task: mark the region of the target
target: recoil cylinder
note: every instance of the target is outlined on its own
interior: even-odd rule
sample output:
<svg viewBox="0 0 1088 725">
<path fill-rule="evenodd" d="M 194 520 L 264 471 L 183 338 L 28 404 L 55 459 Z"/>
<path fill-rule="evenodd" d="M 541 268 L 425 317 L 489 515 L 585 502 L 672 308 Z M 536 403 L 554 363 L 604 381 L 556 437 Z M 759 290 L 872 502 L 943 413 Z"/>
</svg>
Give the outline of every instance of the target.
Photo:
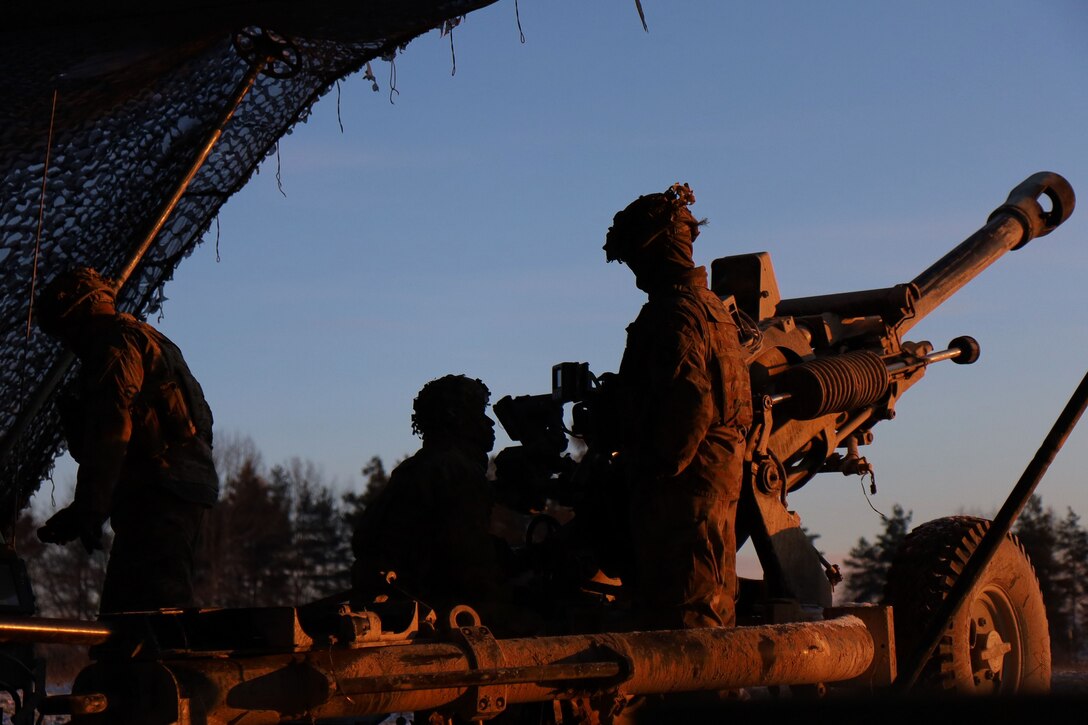
<svg viewBox="0 0 1088 725">
<path fill-rule="evenodd" d="M 862 350 L 831 357 L 812 360 L 793 367 L 783 373 L 776 386 L 779 391 L 789 394 L 789 398 L 782 403 L 788 410 L 789 415 L 799 419 L 814 419 L 828 414 L 851 410 L 869 405 L 878 401 L 886 394 L 889 383 L 889 375 L 881 357 L 872 351 Z"/>
</svg>

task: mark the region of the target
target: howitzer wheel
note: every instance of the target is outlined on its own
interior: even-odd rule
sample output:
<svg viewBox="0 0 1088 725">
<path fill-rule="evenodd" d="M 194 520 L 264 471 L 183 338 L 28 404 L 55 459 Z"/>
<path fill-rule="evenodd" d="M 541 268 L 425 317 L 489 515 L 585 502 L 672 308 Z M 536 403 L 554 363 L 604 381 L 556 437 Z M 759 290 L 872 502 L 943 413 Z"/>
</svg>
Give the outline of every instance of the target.
<svg viewBox="0 0 1088 725">
<path fill-rule="evenodd" d="M 969 694 L 1048 693 L 1051 675 L 1050 642 L 1044 603 L 1034 569 L 1017 538 L 1009 534 L 1000 546 L 965 605 L 956 617 L 920 676 L 916 686 L 930 690 L 946 690 Z M 901 676 L 913 663 L 908 662 L 932 616 L 947 596 L 971 554 L 976 550 L 991 522 L 976 517 L 957 516 L 934 520 L 918 527 L 906 538 L 889 571 L 883 600 L 893 606 L 896 648 Z"/>
</svg>

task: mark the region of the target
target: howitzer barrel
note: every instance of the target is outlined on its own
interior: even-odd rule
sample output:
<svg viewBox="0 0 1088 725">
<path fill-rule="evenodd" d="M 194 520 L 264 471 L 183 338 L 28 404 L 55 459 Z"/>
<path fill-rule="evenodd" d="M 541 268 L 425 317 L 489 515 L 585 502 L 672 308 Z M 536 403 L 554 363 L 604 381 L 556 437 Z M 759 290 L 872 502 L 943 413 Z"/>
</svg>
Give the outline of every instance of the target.
<svg viewBox="0 0 1088 725">
<path fill-rule="evenodd" d="M 1071 185 L 1060 175 L 1050 172 L 1040 172 L 1031 176 L 1012 190 L 1006 202 L 992 213 L 987 224 L 915 278 L 912 283 L 918 294 L 914 307 L 914 315 L 901 320 L 898 327 L 900 334 L 904 333 L 1008 251 L 1022 247 L 1033 238 L 1046 235 L 1066 220 L 1075 208 L 1075 196 Z M 1050 209 L 1046 211 L 1040 201 L 1045 196 L 1049 201 Z"/>
<path fill-rule="evenodd" d="M 326 719 L 441 708 L 454 709 L 471 720 L 491 717 L 512 704 L 569 698 L 580 693 L 608 691 L 641 694 L 845 681 L 865 673 L 873 663 L 876 651 L 874 636 L 860 617 L 845 616 L 825 621 L 737 628 L 622 633 L 496 640 L 482 627 L 463 628 L 463 641 L 348 648 L 336 647 L 301 653 L 241 658 L 195 657 L 155 661 L 101 661 L 79 674 L 74 692 L 103 694 L 110 704 L 104 715 L 76 719 L 80 723 L 146 723 L 149 710 L 168 715 L 181 707 L 182 692 L 192 698 L 187 706 L 209 722 L 277 723 L 305 718 Z M 140 692 L 156 691 L 164 696 L 174 689 L 178 702 L 134 703 Z"/>
</svg>

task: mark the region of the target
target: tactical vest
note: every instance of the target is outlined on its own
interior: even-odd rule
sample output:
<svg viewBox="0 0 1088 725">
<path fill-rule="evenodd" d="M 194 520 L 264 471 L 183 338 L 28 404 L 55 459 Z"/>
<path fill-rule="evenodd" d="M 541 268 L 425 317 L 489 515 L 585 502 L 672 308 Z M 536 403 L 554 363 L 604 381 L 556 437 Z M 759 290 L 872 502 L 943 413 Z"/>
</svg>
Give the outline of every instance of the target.
<svg viewBox="0 0 1088 725">
<path fill-rule="evenodd" d="M 151 326 L 131 320 L 157 351 L 144 356 L 144 382 L 132 405 L 131 412 L 134 426 L 133 453 L 153 465 L 158 483 L 186 500 L 210 506 L 218 499 L 218 480 L 211 452 L 213 417 L 200 385 L 191 373 L 178 347 Z"/>
<path fill-rule="evenodd" d="M 704 310 L 707 327 L 706 336 L 708 347 L 707 369 L 710 374 L 718 402 L 721 425 L 746 429 L 753 423 L 752 397 L 749 372 L 744 349 L 740 344 L 738 328 L 728 308 L 711 293 L 701 293 L 691 292 L 692 296 Z"/>
<path fill-rule="evenodd" d="M 145 330 L 163 353 L 166 374 L 157 380 L 146 381 L 141 394 L 147 407 L 155 411 L 166 443 L 196 437 L 212 446 L 213 416 L 199 383 L 192 375 L 177 346 L 152 328 Z"/>
</svg>

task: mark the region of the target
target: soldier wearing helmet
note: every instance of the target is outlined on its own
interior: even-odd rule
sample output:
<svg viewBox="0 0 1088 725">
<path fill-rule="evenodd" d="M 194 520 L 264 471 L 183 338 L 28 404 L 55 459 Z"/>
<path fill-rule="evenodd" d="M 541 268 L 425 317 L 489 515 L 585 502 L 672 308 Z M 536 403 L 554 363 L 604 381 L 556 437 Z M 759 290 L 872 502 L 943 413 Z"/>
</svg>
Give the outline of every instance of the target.
<svg viewBox="0 0 1088 725">
<path fill-rule="evenodd" d="M 34 312 L 39 327 L 69 348 L 80 362 L 78 375 L 58 404 L 68 450 L 79 465 L 73 502 L 50 518 L 37 532 L 42 542 L 60 544 L 79 539 L 88 551 L 101 547 L 102 526 L 108 518 L 115 534 L 100 602 L 100 612 L 133 611 L 192 605 L 193 558 L 206 510 L 218 499 L 218 479 L 212 457 L 212 414 L 177 345 L 149 325 L 115 309 L 115 286 L 91 268 L 78 268 L 55 277 L 38 295 Z"/>
<path fill-rule="evenodd" d="M 475 607 L 487 621 L 494 622 L 499 611 L 505 609 L 507 594 L 501 583 L 498 540 L 490 534 L 491 495 L 487 479 L 488 455 L 494 445 L 494 423 L 486 414 L 490 391 L 480 380 L 460 375 L 448 375 L 426 383 L 413 403 L 412 430 L 423 439 L 421 449 L 393 469 L 387 486 L 363 513 L 353 536 L 353 596 L 366 602 L 382 596 L 408 596 L 436 609 L 447 609 L 458 603 Z"/>
<path fill-rule="evenodd" d="M 624 262 L 634 273 L 637 286 L 650 297 L 630 327 L 619 373 L 626 424 L 621 456 L 631 487 L 631 521 L 634 544 L 636 605 L 642 626 L 660 629 L 735 625 L 735 515 L 740 492 L 746 428 L 751 422 L 751 391 L 737 326 L 721 300 L 707 289 L 706 268 L 694 266 L 691 248 L 703 224 L 687 209 L 696 199 L 687 184 L 675 184 L 665 192 L 641 196 L 615 216 L 604 246 L 607 260 Z"/>
</svg>

